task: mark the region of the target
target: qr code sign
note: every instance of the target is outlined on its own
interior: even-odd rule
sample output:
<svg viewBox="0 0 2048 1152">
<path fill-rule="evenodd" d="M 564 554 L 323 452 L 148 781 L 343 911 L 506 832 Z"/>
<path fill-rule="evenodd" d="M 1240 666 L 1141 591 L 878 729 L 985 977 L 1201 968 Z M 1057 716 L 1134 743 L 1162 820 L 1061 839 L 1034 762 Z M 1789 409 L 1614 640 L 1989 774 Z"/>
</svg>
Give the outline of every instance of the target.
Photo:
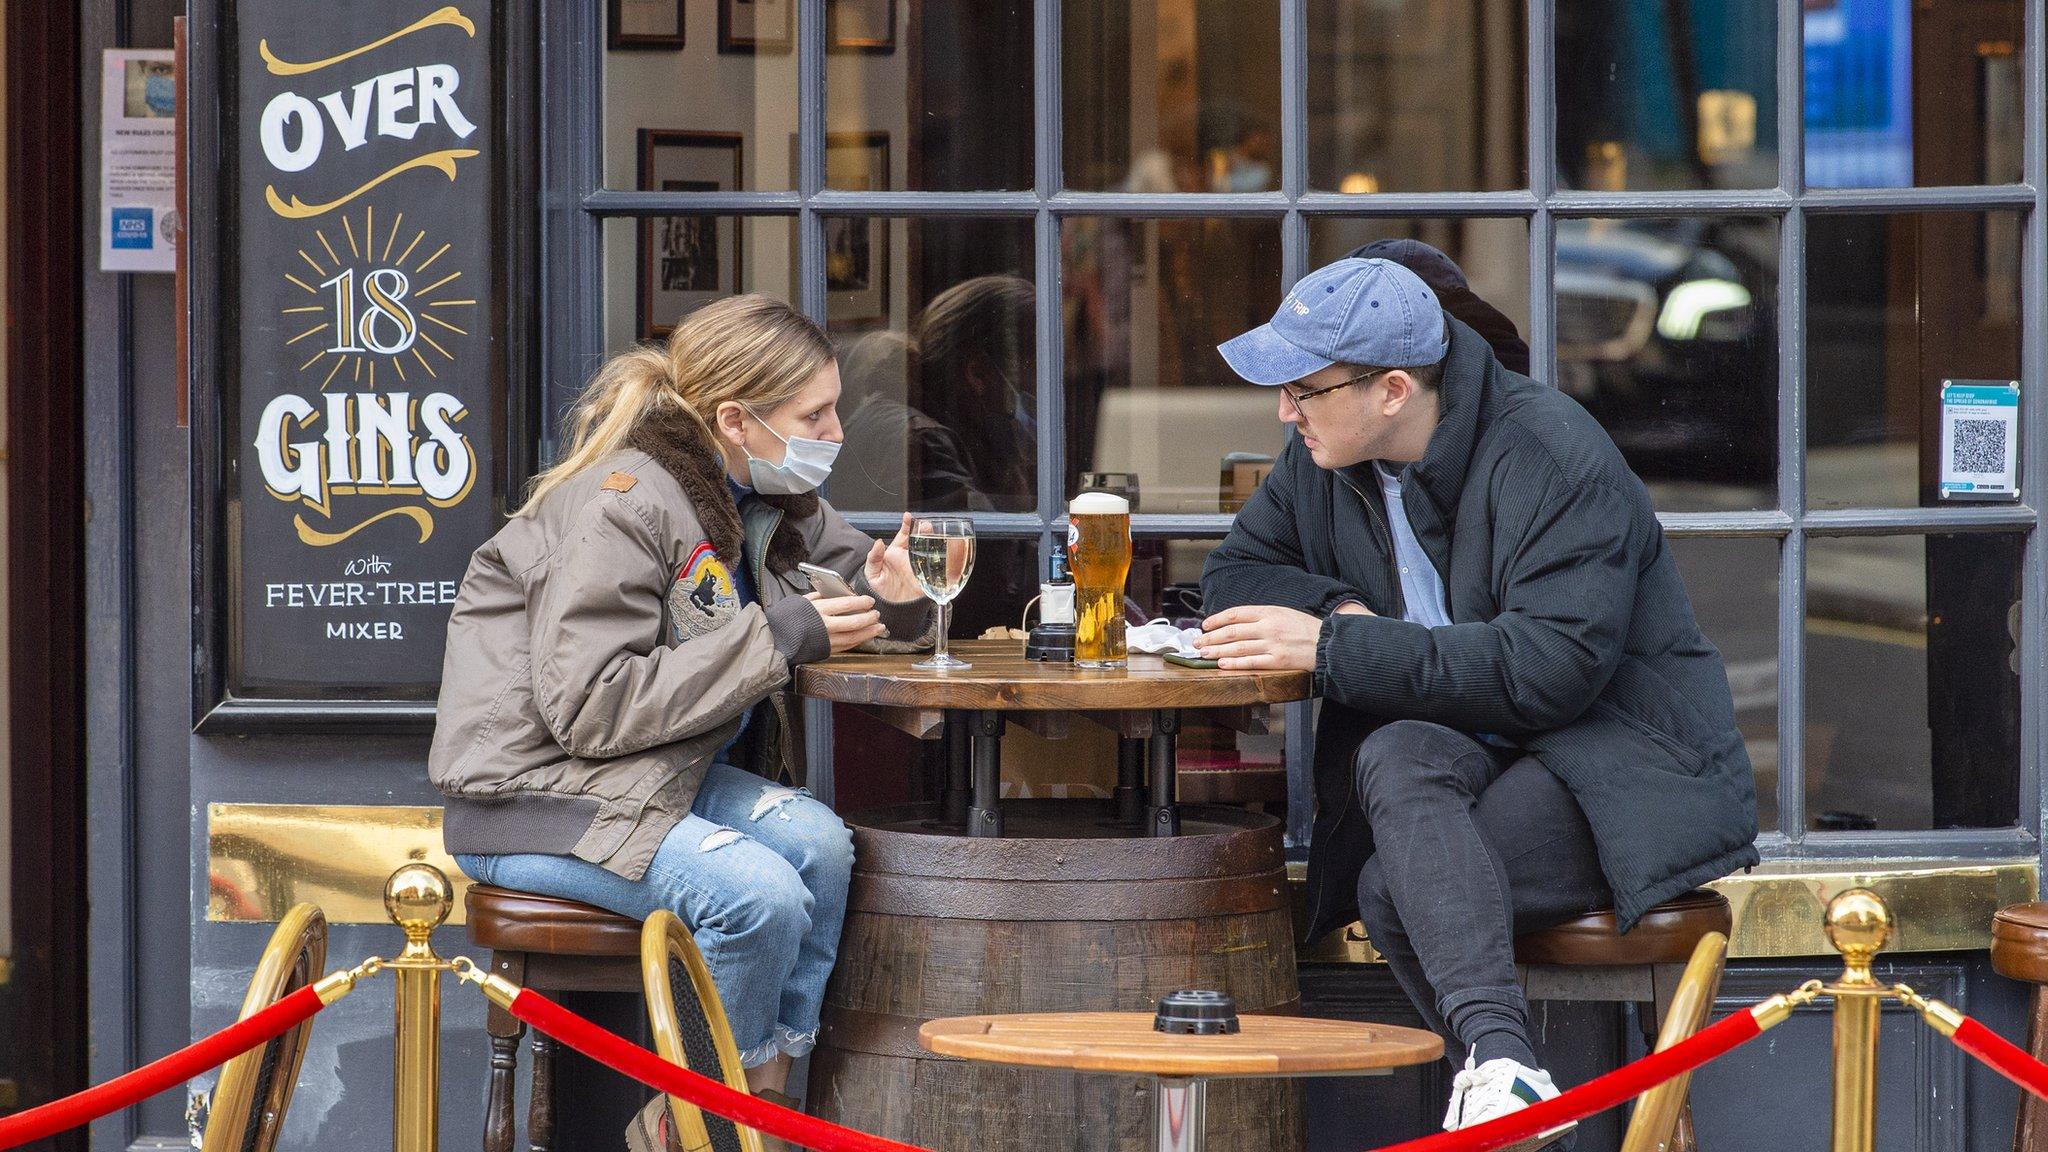
<svg viewBox="0 0 2048 1152">
<path fill-rule="evenodd" d="M 1953 472 L 1963 474 L 2000 474 L 2006 470 L 2006 450 L 2007 424 L 2001 420 L 1957 420 L 1954 424 L 1954 437 L 1952 445 Z"/>
</svg>

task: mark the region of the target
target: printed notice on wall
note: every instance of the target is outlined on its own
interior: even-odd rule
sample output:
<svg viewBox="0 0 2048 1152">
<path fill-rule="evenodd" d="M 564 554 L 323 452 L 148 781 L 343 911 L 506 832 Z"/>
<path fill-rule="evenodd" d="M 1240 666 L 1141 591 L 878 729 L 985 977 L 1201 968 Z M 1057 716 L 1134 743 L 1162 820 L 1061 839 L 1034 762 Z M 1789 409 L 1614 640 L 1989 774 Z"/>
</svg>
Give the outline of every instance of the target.
<svg viewBox="0 0 2048 1152">
<path fill-rule="evenodd" d="M 238 374 L 229 429 L 238 463 L 232 560 L 236 692 L 249 695 L 431 698 L 438 681 L 447 617 L 470 555 L 496 528 L 494 465 L 499 350 L 495 323 L 490 3 L 243 4 L 238 22 L 237 195 Z"/>
<path fill-rule="evenodd" d="M 2012 500 L 2018 497 L 2019 384 L 2015 381 L 1946 380 L 1941 387 L 1941 468 L 1940 497 L 1946 500 Z"/>
<path fill-rule="evenodd" d="M 167 49 L 112 49 L 104 51 L 101 106 L 100 267 L 102 271 L 172 272 L 175 264 L 175 81 L 173 52 Z"/>
</svg>

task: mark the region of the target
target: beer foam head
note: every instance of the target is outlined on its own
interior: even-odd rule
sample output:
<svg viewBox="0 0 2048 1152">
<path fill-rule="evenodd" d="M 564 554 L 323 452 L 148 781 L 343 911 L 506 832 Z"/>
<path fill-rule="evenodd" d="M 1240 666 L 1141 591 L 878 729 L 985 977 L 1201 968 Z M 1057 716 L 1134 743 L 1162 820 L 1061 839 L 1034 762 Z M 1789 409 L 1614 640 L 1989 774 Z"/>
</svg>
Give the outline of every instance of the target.
<svg viewBox="0 0 2048 1152">
<path fill-rule="evenodd" d="M 1069 515 L 1096 514 L 1129 514 L 1130 508 L 1128 500 L 1121 496 L 1106 492 L 1084 492 L 1073 499 L 1070 504 Z"/>
</svg>

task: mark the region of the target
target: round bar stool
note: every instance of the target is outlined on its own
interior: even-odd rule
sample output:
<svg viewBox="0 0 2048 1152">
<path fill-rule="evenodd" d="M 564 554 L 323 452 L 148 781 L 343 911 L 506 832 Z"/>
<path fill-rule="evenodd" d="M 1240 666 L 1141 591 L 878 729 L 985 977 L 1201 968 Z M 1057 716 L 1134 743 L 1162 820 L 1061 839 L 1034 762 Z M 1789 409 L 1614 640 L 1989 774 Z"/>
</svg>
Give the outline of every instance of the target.
<svg viewBox="0 0 2048 1152">
<path fill-rule="evenodd" d="M 2027 1044 L 2029 1054 L 2040 1060 L 2048 1050 L 2048 901 L 2007 906 L 1994 913 L 1990 954 L 1994 970 L 2005 977 L 2033 985 Z M 2048 1152 L 2048 1110 L 2040 1099 L 2022 1091 L 2013 1144 L 2016 1152 Z"/>
<path fill-rule="evenodd" d="M 587 904 L 480 884 L 471 885 L 466 900 L 468 933 L 477 947 L 491 950 L 490 971 L 514 983 L 552 995 L 563 992 L 640 992 L 641 922 Z M 514 1141 L 514 1085 L 518 1044 L 526 1025 L 493 1004 L 487 1022 L 492 1057 L 483 1145 L 485 1152 L 511 1152 Z M 534 1039 L 528 1140 L 534 1152 L 549 1152 L 553 1143 L 552 1075 L 555 1041 L 536 1031 Z"/>
<path fill-rule="evenodd" d="M 1618 932 L 1613 911 L 1597 912 L 1515 939 L 1515 952 L 1525 995 L 1529 1000 L 1635 1003 L 1647 1050 L 1655 1050 L 1659 1033 L 1698 943 L 1711 933 L 1730 934 L 1732 920 L 1730 905 L 1722 895 L 1702 888 L 1651 908 L 1626 935 Z M 1696 1144 L 1688 1101 L 1682 1108 L 1677 1128 L 1668 1146 L 1670 1152 L 1694 1152 Z"/>
</svg>

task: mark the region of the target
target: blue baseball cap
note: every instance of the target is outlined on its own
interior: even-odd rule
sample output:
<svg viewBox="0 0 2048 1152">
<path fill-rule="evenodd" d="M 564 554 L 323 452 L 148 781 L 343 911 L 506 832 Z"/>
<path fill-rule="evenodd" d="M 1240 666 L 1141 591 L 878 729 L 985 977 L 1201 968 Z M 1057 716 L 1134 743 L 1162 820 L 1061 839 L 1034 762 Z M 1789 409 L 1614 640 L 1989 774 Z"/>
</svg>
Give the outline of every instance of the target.
<svg viewBox="0 0 2048 1152">
<path fill-rule="evenodd" d="M 1412 368 L 1438 363 L 1447 351 L 1445 323 L 1437 296 L 1413 271 L 1384 258 L 1345 258 L 1313 272 L 1297 283 L 1268 323 L 1219 345 L 1218 350 L 1235 373 L 1253 384 L 1273 386 L 1291 382 L 1338 363 L 1385 368 Z"/>
</svg>

